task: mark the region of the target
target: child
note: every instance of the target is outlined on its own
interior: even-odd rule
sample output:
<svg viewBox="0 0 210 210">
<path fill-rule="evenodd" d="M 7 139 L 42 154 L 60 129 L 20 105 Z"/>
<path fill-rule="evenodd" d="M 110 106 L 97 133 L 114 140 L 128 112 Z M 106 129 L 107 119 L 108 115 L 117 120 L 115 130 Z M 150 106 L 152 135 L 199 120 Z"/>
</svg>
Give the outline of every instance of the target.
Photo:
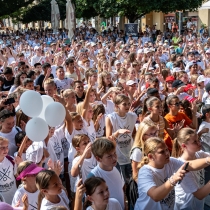
<svg viewBox="0 0 210 210">
<path fill-rule="evenodd" d="M 184 127 L 188 126 L 194 129 L 198 128 L 197 127 L 197 118 L 196 113 L 197 109 L 196 105 L 196 101 L 195 100 L 192 104 L 192 106 L 193 116 L 192 114 L 193 120 L 191 120 L 183 113 L 179 112 L 180 104 L 179 98 L 177 96 L 173 95 L 169 96 L 168 97 L 166 100 L 166 103 L 169 109 L 169 113 L 164 117 L 168 123 L 171 128 L 177 124 L 183 124 Z M 184 123 L 183 121 L 184 119 Z"/>
<path fill-rule="evenodd" d="M 64 70 L 62 66 L 58 66 L 56 69 L 56 72 L 57 78 L 54 79 L 54 81 L 56 85 L 58 93 L 60 94 L 60 92 L 63 88 L 64 90 L 72 88 L 74 84 L 74 81 L 70 78 L 65 78 L 65 74 Z"/>
<path fill-rule="evenodd" d="M 48 170 L 44 170 L 40 172 L 39 172 L 37 176 L 36 177 L 36 185 L 40 192 L 39 191 L 38 202 L 38 210 L 47 210 L 53 208 L 51 207 L 59 206 L 63 206 L 69 209 L 69 200 L 67 196 L 65 191 L 63 190 L 64 188 L 61 181 L 58 176 L 54 171 Z"/>
<path fill-rule="evenodd" d="M 92 152 L 99 163 L 91 172 L 88 177 L 100 177 L 104 179 L 109 189 L 110 195 L 110 197 L 114 198 L 118 200 L 123 210 L 124 208 L 124 193 L 123 189 L 124 185 L 124 179 L 115 166 L 116 166 L 117 162 L 117 157 L 115 145 L 113 142 L 105 138 L 101 138 L 96 141 L 92 144 Z"/>
<path fill-rule="evenodd" d="M 12 163 L 11 159 L 10 159 L 6 157 L 8 153 L 9 147 L 9 142 L 6 138 L 0 137 L 0 192 L 4 198 L 6 203 L 10 204 L 12 203 L 12 199 L 17 189 L 16 185 L 16 181 L 14 175 L 14 163 Z"/>
<path fill-rule="evenodd" d="M 84 101 L 84 102 L 79 103 L 77 106 L 77 112 L 82 116 L 84 124 L 84 129 L 86 130 L 91 141 L 92 143 L 95 140 L 96 136 L 96 134 L 92 118 L 93 116 L 93 109 L 91 105 L 90 104 L 90 95 L 92 91 L 92 86 L 90 84 L 90 79 L 88 82 L 88 87 Z"/>
<path fill-rule="evenodd" d="M 210 193 L 209 182 L 205 183 L 205 178 L 204 169 L 196 171 L 191 171 L 192 177 L 190 181 L 187 173 L 187 177 L 183 180 L 183 186 L 178 184 L 175 188 L 176 196 L 175 205 L 175 209 L 192 209 L 190 210 L 204 209 L 204 198 Z M 193 129 L 189 128 L 182 128 L 178 133 L 177 137 L 174 141 L 174 145 L 172 155 L 173 156 L 183 161 L 189 161 L 202 158 L 209 157 L 210 154 L 202 151 L 201 146 L 200 140 L 198 140 L 198 136 Z M 188 188 L 186 191 L 186 186 Z"/>
<path fill-rule="evenodd" d="M 111 73 L 106 71 L 105 71 L 101 73 L 99 77 L 98 91 L 101 91 L 101 98 L 109 89 L 109 88 L 113 87 L 113 83 L 111 77 Z"/>
<path fill-rule="evenodd" d="M 49 79 L 45 80 L 44 85 L 45 94 L 53 98 L 54 94 L 58 93 L 57 92 L 55 83 L 53 79 L 47 78 Z"/>
<path fill-rule="evenodd" d="M 134 180 L 137 180 L 138 172 L 138 171 L 137 167 L 144 155 L 143 156 L 142 150 L 144 143 L 148 138 L 153 137 L 157 137 L 159 132 L 158 128 L 154 125 L 149 124 L 145 122 L 141 122 L 136 134 L 133 146 L 132 146 L 130 158 L 132 162 L 132 176 Z"/>
<path fill-rule="evenodd" d="M 87 82 L 89 81 L 92 87 L 95 89 L 98 87 L 97 81 L 98 75 L 97 76 L 98 71 L 96 70 L 90 69 L 86 71 L 85 74 L 85 78 Z M 85 91 L 87 88 L 88 88 L 88 84 L 84 86 Z"/>
<path fill-rule="evenodd" d="M 110 195 L 108 187 L 104 179 L 99 177 L 91 177 L 84 182 L 84 185 L 86 189 L 87 200 L 84 204 L 85 209 L 90 210 L 98 210 L 102 209 L 117 210 L 122 210 L 122 208 L 119 202 L 114 198 L 110 198 Z"/>
<path fill-rule="evenodd" d="M 135 130 L 135 125 L 137 118 L 136 114 L 132 112 L 128 112 L 131 105 L 129 98 L 125 95 L 121 94 L 116 96 L 114 101 L 115 105 L 116 111 L 106 116 L 106 137 L 112 136 L 115 138 L 116 144 L 116 151 L 118 159 L 118 162 L 121 168 L 123 176 L 127 183 L 131 176 L 131 174 L 130 151 L 133 144 L 133 139 L 132 135 Z M 127 131 L 123 134 L 120 134 L 118 130 L 123 129 Z"/>
<path fill-rule="evenodd" d="M 97 104 L 99 105 L 94 105 L 93 108 L 93 119 L 94 125 L 96 132 L 96 137 L 101 137 L 105 136 L 105 109 L 103 104 Z"/>
<path fill-rule="evenodd" d="M 19 132 L 15 135 L 15 141 L 18 148 L 19 149 L 23 141 L 24 141 L 24 146 L 23 151 L 21 151 L 22 154 L 21 157 L 24 162 L 26 159 L 26 151 L 28 148 L 32 143 L 32 141 L 27 137 L 25 132 L 21 131 Z M 19 156 L 17 151 L 16 153 L 15 151 L 14 156 L 14 157 Z M 25 138 L 25 142 L 24 140 Z"/>
<path fill-rule="evenodd" d="M 187 171 L 184 169 L 186 165 L 184 162 L 175 158 L 171 157 L 168 149 L 164 141 L 159 138 L 155 137 L 150 137 L 144 144 L 143 149 L 145 156 L 139 165 L 140 169 L 138 175 L 138 190 L 139 196 L 136 202 L 134 210 L 138 210 L 153 209 L 159 210 L 166 209 L 170 210 L 174 210 L 175 197 L 174 186 L 177 185 L 180 180 L 186 179 L 188 186 L 186 187 L 190 187 L 191 181 L 187 178 L 183 178 Z M 204 158 L 191 161 L 188 161 L 189 163 L 187 170 L 190 171 L 194 171 L 206 167 L 210 164 L 210 158 L 206 157 L 208 158 Z M 185 182 L 181 182 L 182 187 Z"/>
<path fill-rule="evenodd" d="M 138 81 L 136 77 L 136 73 L 134 68 L 130 67 L 128 70 L 128 79 L 126 80 L 132 80 L 136 82 L 138 85 Z"/>
<path fill-rule="evenodd" d="M 19 207 L 21 207 L 24 205 L 21 199 L 24 195 L 25 194 L 27 195 L 29 204 L 28 210 L 32 210 L 37 209 L 37 204 L 39 191 L 38 190 L 35 183 L 36 176 L 40 171 L 45 170 L 42 168 L 37 166 L 37 165 L 30 161 L 25 161 L 23 162 L 22 162 L 18 165 L 17 172 L 18 177 L 15 179 L 23 181 L 21 182 L 24 184 L 16 190 L 18 191 L 16 191 L 12 201 L 12 206 L 16 206 L 16 205 L 19 201 Z"/>
<path fill-rule="evenodd" d="M 82 181 L 83 179 L 83 183 L 86 179 L 91 170 L 97 165 L 97 162 L 95 158 L 91 153 L 91 144 L 90 140 L 88 136 L 84 134 L 77 134 L 72 140 L 72 144 L 75 149 L 76 149 L 77 153 L 72 163 L 71 174 L 73 177 L 77 177 L 77 182 L 76 180 L 74 191 L 76 191 L 76 187 L 78 182 L 80 178 L 79 177 L 80 170 L 79 168 L 81 165 Z"/>
<path fill-rule="evenodd" d="M 76 102 L 76 95 L 74 91 L 75 90 L 68 89 L 66 91 L 65 89 L 62 93 L 62 95 L 66 104 L 66 107 L 68 111 L 72 112 L 76 112 L 76 104 L 75 106 Z"/>
<path fill-rule="evenodd" d="M 116 96 L 119 94 L 121 94 L 121 88 L 117 87 L 112 87 L 107 91 L 109 92 L 105 93 L 101 99 L 101 100 L 105 107 L 106 114 L 110 114 L 114 112 L 115 108 L 114 102 L 112 101 L 114 101 Z M 108 99 L 109 97 L 109 101 Z"/>
</svg>

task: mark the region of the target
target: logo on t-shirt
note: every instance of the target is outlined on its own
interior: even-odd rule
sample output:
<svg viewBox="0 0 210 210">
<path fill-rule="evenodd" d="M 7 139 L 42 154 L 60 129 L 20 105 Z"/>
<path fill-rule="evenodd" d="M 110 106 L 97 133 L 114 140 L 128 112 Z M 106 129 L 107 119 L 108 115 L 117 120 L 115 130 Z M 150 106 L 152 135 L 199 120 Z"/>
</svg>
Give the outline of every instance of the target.
<svg viewBox="0 0 210 210">
<path fill-rule="evenodd" d="M 14 184 L 15 184 L 14 181 L 13 182 L 10 176 L 10 171 L 11 173 L 10 166 L 7 167 L 9 168 L 4 168 L 2 167 L 0 171 L 0 192 L 6 192 L 10 190 L 10 188 L 11 190 Z M 11 179 L 11 183 L 10 181 Z M 6 181 L 6 185 L 5 183 Z"/>
</svg>

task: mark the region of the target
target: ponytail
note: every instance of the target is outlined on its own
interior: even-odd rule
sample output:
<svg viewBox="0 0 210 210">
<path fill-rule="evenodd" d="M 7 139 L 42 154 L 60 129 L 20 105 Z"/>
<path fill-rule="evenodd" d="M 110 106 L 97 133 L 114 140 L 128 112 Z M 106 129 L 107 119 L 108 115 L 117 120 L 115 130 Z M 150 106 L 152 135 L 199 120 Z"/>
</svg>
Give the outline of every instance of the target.
<svg viewBox="0 0 210 210">
<path fill-rule="evenodd" d="M 148 109 L 146 103 L 149 98 L 150 97 L 146 98 L 145 99 L 143 103 L 143 108 L 142 113 L 143 119 L 148 112 Z"/>
<path fill-rule="evenodd" d="M 83 205 L 83 210 L 85 210 L 90 206 L 92 205 L 92 202 L 88 200 L 86 200 Z"/>
<path fill-rule="evenodd" d="M 41 204 L 44 197 L 44 195 L 40 192 L 39 191 L 38 199 L 38 203 L 37 207 L 38 205 L 37 210 L 41 210 Z"/>
<path fill-rule="evenodd" d="M 170 156 L 177 158 L 181 156 L 182 152 L 181 147 L 179 143 L 177 138 L 176 137 L 173 141 L 174 143 L 173 144 L 172 155 Z"/>
</svg>

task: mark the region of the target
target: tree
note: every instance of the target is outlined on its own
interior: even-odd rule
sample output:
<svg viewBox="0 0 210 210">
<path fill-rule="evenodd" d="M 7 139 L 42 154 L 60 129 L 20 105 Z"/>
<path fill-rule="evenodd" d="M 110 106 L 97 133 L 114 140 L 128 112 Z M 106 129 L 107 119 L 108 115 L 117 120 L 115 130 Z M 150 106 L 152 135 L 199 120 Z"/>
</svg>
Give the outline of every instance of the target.
<svg viewBox="0 0 210 210">
<path fill-rule="evenodd" d="M 15 12 L 22 8 L 26 7 L 31 4 L 34 0 L 1 0 L 0 3 L 0 17 L 1 17 L 5 16 L 10 15 Z"/>
</svg>

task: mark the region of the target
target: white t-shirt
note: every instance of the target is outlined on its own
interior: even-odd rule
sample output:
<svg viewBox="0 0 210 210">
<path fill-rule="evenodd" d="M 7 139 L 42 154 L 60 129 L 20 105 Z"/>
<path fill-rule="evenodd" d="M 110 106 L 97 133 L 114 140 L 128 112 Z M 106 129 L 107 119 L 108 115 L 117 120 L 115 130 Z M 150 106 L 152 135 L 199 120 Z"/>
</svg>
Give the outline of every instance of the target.
<svg viewBox="0 0 210 210">
<path fill-rule="evenodd" d="M 0 132 L 0 136 L 1 136 L 9 140 L 9 150 L 8 154 L 12 156 L 14 156 L 14 153 L 17 151 L 17 147 L 15 141 L 15 136 L 18 132 L 18 130 L 21 131 L 21 129 L 19 127 L 15 127 L 15 126 L 11 129 L 13 130 L 9 133 L 4 133 Z"/>
<path fill-rule="evenodd" d="M 87 178 L 88 174 L 90 173 L 92 169 L 94 169 L 97 165 L 98 164 L 93 154 L 92 153 L 91 158 L 87 159 L 84 159 L 82 166 L 81 165 L 82 178 L 83 184 Z M 78 162 L 81 157 L 82 156 L 78 156 L 76 157 L 75 157 L 72 163 L 72 167 Z M 74 192 L 76 192 L 76 187 L 79 180 L 80 179 L 78 175 L 77 178 L 74 188 Z"/>
<path fill-rule="evenodd" d="M 122 208 L 119 202 L 117 202 L 119 201 L 114 198 L 109 198 L 109 201 L 106 209 L 109 210 L 122 210 Z M 90 205 L 86 210 L 94 210 Z"/>
<path fill-rule="evenodd" d="M 153 209 L 158 210 L 174 210 L 175 196 L 175 191 L 173 188 L 171 191 L 164 199 L 158 202 L 155 202 L 147 193 L 152 187 L 156 186 L 160 186 L 164 183 L 182 166 L 184 162 L 183 162 L 172 157 L 170 157 L 170 161 L 161 169 L 156 169 L 149 165 L 145 165 L 139 170 L 138 177 L 138 192 L 139 196 L 136 202 L 134 210 L 139 210 Z M 181 186 L 182 184 L 184 182 L 181 182 Z"/>
<path fill-rule="evenodd" d="M 55 78 L 54 81 L 56 85 L 58 92 L 60 92 L 60 90 L 65 89 L 63 90 L 70 89 L 71 89 L 73 85 L 74 81 L 70 78 L 65 78 L 62 80 L 61 80 L 57 78 Z"/>
<path fill-rule="evenodd" d="M 46 58 L 42 56 L 41 56 L 34 55 L 31 59 L 31 64 L 33 67 L 35 63 L 39 63 L 38 62 L 42 64 L 46 62 Z M 42 60 L 41 58 L 42 57 Z M 41 59 L 41 60 L 40 61 L 40 59 Z"/>
<path fill-rule="evenodd" d="M 134 148 L 130 157 L 130 159 L 136 162 L 140 162 L 143 156 L 143 154 L 140 148 L 136 147 L 137 148 Z"/>
<path fill-rule="evenodd" d="M 69 208 L 69 200 L 64 190 L 62 190 L 62 192 L 58 195 L 60 198 L 60 202 L 55 204 L 56 203 L 51 203 L 51 202 L 44 198 L 43 199 L 42 201 L 40 210 L 51 210 L 52 207 L 61 206 L 63 206 L 67 208 L 68 210 Z"/>
<path fill-rule="evenodd" d="M 1 163 L 0 161 L 0 192 L 4 198 L 6 203 L 11 204 L 12 202 L 13 197 L 17 189 L 16 185 L 16 181 L 14 175 L 14 167 L 12 163 L 5 157 Z"/>
<path fill-rule="evenodd" d="M 105 180 L 107 185 L 109 189 L 110 195 L 110 197 L 117 199 L 121 205 L 122 209 L 124 209 L 124 191 L 123 193 L 124 180 L 120 173 L 119 172 L 116 167 L 115 168 L 114 166 L 112 171 L 104 171 L 103 168 L 102 170 L 98 164 L 91 172 L 90 176 L 90 178 L 92 173 L 95 177 L 100 177 L 104 179 Z"/>
<path fill-rule="evenodd" d="M 103 105 L 105 106 L 105 110 L 106 114 L 110 114 L 114 112 L 115 108 L 115 104 L 110 100 L 107 100 L 107 105 Z"/>
<path fill-rule="evenodd" d="M 105 128 L 105 117 L 106 117 L 104 114 L 103 116 L 99 121 L 99 127 L 97 131 L 96 132 L 96 137 L 98 138 L 99 137 L 103 137 L 104 136 Z"/>
<path fill-rule="evenodd" d="M 32 210 L 37 209 L 38 204 L 38 200 L 39 190 L 35 191 L 37 192 L 31 193 L 25 190 L 23 186 L 19 188 L 18 187 L 17 191 L 16 191 L 12 201 L 12 205 L 14 208 L 16 204 L 20 201 L 20 205 L 18 206 L 23 207 L 22 198 L 24 194 L 27 194 L 28 198 L 28 204 L 29 202 L 28 210 Z"/>
<path fill-rule="evenodd" d="M 73 137 L 78 134 L 84 134 L 88 135 L 87 131 L 83 128 L 81 130 L 77 130 L 73 129 L 72 134 L 69 134 L 69 133 L 66 127 L 65 130 L 65 136 L 67 140 L 69 143 L 68 159 L 69 163 L 72 163 L 73 160 L 75 155 L 77 154 L 75 153 L 77 153 L 75 148 L 73 147 L 72 142 Z"/>
<path fill-rule="evenodd" d="M 94 125 L 93 120 L 90 121 L 90 124 L 88 124 L 88 123 L 83 117 L 83 127 L 87 132 L 88 133 L 88 137 L 89 137 L 91 142 L 94 142 L 96 138 L 96 133 Z"/>
<path fill-rule="evenodd" d="M 116 150 L 117 155 L 119 164 L 121 165 L 130 164 L 130 153 L 133 143 L 132 133 L 135 127 L 136 119 L 137 121 L 137 116 L 135 113 L 129 112 L 123 117 L 121 117 L 115 112 L 112 113 L 107 116 L 110 120 L 113 128 L 112 131 L 112 133 L 116 132 L 119 129 L 126 129 L 130 130 L 130 133 L 123 134 L 119 134 L 119 135 L 116 141 L 117 145 Z"/>
<path fill-rule="evenodd" d="M 205 178 L 204 169 L 200 169 L 202 170 L 195 171 L 191 171 L 184 176 L 187 176 L 183 179 L 183 183 L 181 186 L 180 184 L 176 185 L 175 190 L 176 197 L 175 201 L 175 205 L 174 210 L 184 209 L 185 208 L 193 210 L 202 209 L 204 208 L 204 201 L 205 199 L 200 200 L 195 197 L 192 193 L 196 192 L 197 190 L 205 185 Z M 210 155 L 210 154 L 202 151 L 200 151 L 195 153 L 195 155 L 197 159 L 204 158 Z M 182 161 L 186 161 L 181 158 L 178 158 Z M 182 185 L 186 186 L 184 190 L 183 188 Z"/>
</svg>

